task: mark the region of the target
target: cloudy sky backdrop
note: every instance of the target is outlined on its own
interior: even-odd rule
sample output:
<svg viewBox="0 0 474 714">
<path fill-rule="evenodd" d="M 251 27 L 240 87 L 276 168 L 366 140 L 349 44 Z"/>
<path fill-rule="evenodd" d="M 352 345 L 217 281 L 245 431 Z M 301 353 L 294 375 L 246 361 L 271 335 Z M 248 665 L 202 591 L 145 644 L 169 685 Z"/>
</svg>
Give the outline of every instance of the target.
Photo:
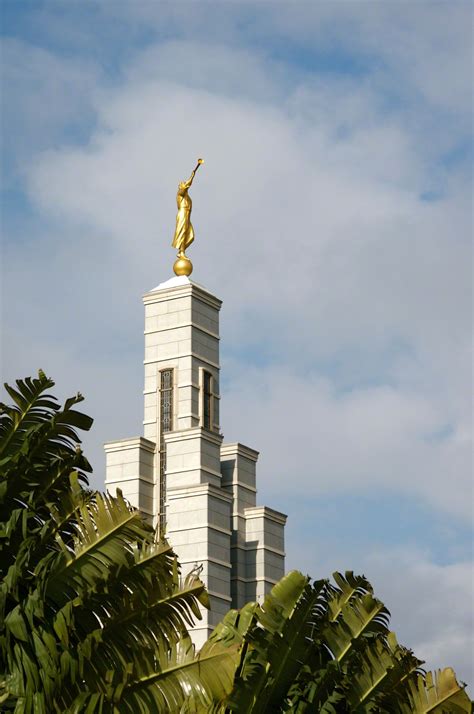
<svg viewBox="0 0 474 714">
<path fill-rule="evenodd" d="M 472 8 L 470 2 L 178 2 L 56 2 L 3 0 L 3 253 L 2 372 L 7 381 L 43 369 L 56 380 L 61 396 L 81 390 L 96 424 L 84 443 L 95 469 L 93 486 L 104 487 L 103 441 L 141 434 L 143 373 L 143 293 L 172 276 L 176 183 L 187 177 L 198 155 L 206 158 L 192 192 L 197 240 L 190 251 L 195 267 L 193 278 L 225 301 L 221 312 L 222 428 L 226 439 L 259 449 L 259 500 L 287 512 L 287 566 L 321 577 L 347 567 L 366 574 L 390 608 L 399 638 L 432 666 L 453 665 L 462 679 L 472 682 L 472 536 L 470 347 L 472 202 L 471 195 Z"/>
</svg>

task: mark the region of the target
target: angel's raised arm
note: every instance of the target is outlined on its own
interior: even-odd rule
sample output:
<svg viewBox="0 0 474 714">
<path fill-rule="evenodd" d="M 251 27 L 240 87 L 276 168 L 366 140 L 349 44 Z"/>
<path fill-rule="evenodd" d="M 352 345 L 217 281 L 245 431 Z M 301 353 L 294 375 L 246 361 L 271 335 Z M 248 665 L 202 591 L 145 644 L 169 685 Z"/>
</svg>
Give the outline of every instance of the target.
<svg viewBox="0 0 474 714">
<path fill-rule="evenodd" d="M 198 168 L 203 163 L 203 159 L 198 159 L 197 165 L 196 166 L 192 172 L 192 173 L 188 181 L 184 182 L 184 186 L 185 188 L 189 188 L 190 187 L 192 183 Z"/>
</svg>

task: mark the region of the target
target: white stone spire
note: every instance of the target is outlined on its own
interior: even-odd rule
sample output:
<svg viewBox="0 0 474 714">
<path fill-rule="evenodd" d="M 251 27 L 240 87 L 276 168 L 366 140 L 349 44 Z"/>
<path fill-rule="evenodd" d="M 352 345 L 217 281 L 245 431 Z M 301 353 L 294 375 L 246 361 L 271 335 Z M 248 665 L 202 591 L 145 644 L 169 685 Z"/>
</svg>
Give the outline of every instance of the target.
<svg viewBox="0 0 474 714">
<path fill-rule="evenodd" d="M 145 314 L 145 338 L 144 437 L 106 443 L 107 465 L 106 486 L 113 494 L 119 486 L 127 498 L 164 531 L 177 554 L 184 574 L 199 566 L 210 595 L 211 611 L 203 611 L 203 619 L 194 627 L 193 638 L 199 647 L 230 607 L 241 607 L 246 601 L 260 599 L 284 573 L 284 514 L 256 505 L 256 463 L 259 453 L 241 444 L 222 444 L 219 415 L 219 315 L 221 301 L 204 288 L 182 275 L 160 284 L 144 296 Z"/>
</svg>

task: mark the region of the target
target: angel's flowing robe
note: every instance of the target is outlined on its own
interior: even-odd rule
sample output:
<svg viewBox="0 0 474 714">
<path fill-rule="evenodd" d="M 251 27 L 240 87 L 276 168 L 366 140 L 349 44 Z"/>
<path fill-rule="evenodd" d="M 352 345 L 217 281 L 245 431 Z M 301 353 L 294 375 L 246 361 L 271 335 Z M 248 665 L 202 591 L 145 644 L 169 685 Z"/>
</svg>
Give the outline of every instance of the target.
<svg viewBox="0 0 474 714">
<path fill-rule="evenodd" d="M 188 194 L 188 186 L 185 185 L 184 187 L 180 186 L 176 198 L 178 211 L 176 219 L 176 226 L 172 246 L 178 250 L 178 253 L 184 253 L 186 249 L 194 240 L 194 230 L 190 220 L 190 216 L 192 207 L 192 201 Z"/>
</svg>

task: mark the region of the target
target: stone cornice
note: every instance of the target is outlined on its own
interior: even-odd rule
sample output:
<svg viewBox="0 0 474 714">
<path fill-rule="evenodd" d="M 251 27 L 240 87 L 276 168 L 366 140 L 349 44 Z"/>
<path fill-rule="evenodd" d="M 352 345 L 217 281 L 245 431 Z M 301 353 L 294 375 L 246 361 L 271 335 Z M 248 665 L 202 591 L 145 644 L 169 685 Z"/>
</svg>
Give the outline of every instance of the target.
<svg viewBox="0 0 474 714">
<path fill-rule="evenodd" d="M 143 297 L 143 301 L 145 305 L 159 302 L 168 301 L 172 299 L 191 296 L 218 310 L 219 311 L 223 302 L 203 287 L 190 281 L 184 284 L 167 287 L 165 286 L 161 288 L 159 286 L 153 290 L 146 293 Z"/>
<path fill-rule="evenodd" d="M 247 552 L 264 551 L 268 551 L 278 555 L 284 558 L 286 554 L 283 550 L 261 543 L 257 543 L 259 544 L 254 546 L 247 544 L 231 544 L 231 550 L 239 549 Z"/>
<path fill-rule="evenodd" d="M 266 506 L 255 506 L 255 507 L 244 508 L 244 515 L 245 519 L 249 519 L 264 518 L 273 521 L 282 525 L 286 525 L 287 515 L 270 508 Z"/>
<path fill-rule="evenodd" d="M 169 500 L 182 498 L 186 496 L 198 496 L 204 494 L 209 494 L 214 497 L 229 503 L 233 502 L 233 495 L 221 488 L 207 482 L 199 484 L 187 486 L 169 486 L 167 489 L 167 497 Z"/>
<path fill-rule="evenodd" d="M 221 340 L 220 339 L 219 335 L 195 323 L 196 322 L 186 321 L 187 322 L 177 323 L 170 326 L 162 327 L 151 329 L 145 329 L 144 332 L 145 335 L 150 334 L 167 332 L 185 327 L 190 327 L 199 331 L 217 340 Z"/>
<path fill-rule="evenodd" d="M 167 432 L 163 435 L 165 443 L 180 442 L 200 438 L 213 444 L 219 446 L 221 445 L 223 439 L 223 435 L 215 432 L 210 431 L 201 427 L 192 427 L 192 428 Z"/>
<path fill-rule="evenodd" d="M 137 447 L 151 453 L 155 453 L 156 444 L 150 440 L 140 436 L 134 437 L 111 441 L 104 443 L 104 448 L 107 454 L 108 453 L 130 449 L 136 449 Z"/>
<path fill-rule="evenodd" d="M 194 351 L 190 351 L 183 354 L 177 353 L 169 356 L 165 358 L 156 358 L 144 359 L 143 362 L 144 365 L 149 364 L 171 363 L 173 361 L 177 361 L 181 359 L 186 358 L 192 357 L 219 370 L 220 368 L 219 364 L 212 361 Z"/>
<path fill-rule="evenodd" d="M 259 452 L 253 449 L 238 442 L 228 443 L 222 444 L 221 449 L 221 457 L 229 457 L 237 455 L 242 456 L 246 458 L 255 462 L 258 460 Z"/>
</svg>

